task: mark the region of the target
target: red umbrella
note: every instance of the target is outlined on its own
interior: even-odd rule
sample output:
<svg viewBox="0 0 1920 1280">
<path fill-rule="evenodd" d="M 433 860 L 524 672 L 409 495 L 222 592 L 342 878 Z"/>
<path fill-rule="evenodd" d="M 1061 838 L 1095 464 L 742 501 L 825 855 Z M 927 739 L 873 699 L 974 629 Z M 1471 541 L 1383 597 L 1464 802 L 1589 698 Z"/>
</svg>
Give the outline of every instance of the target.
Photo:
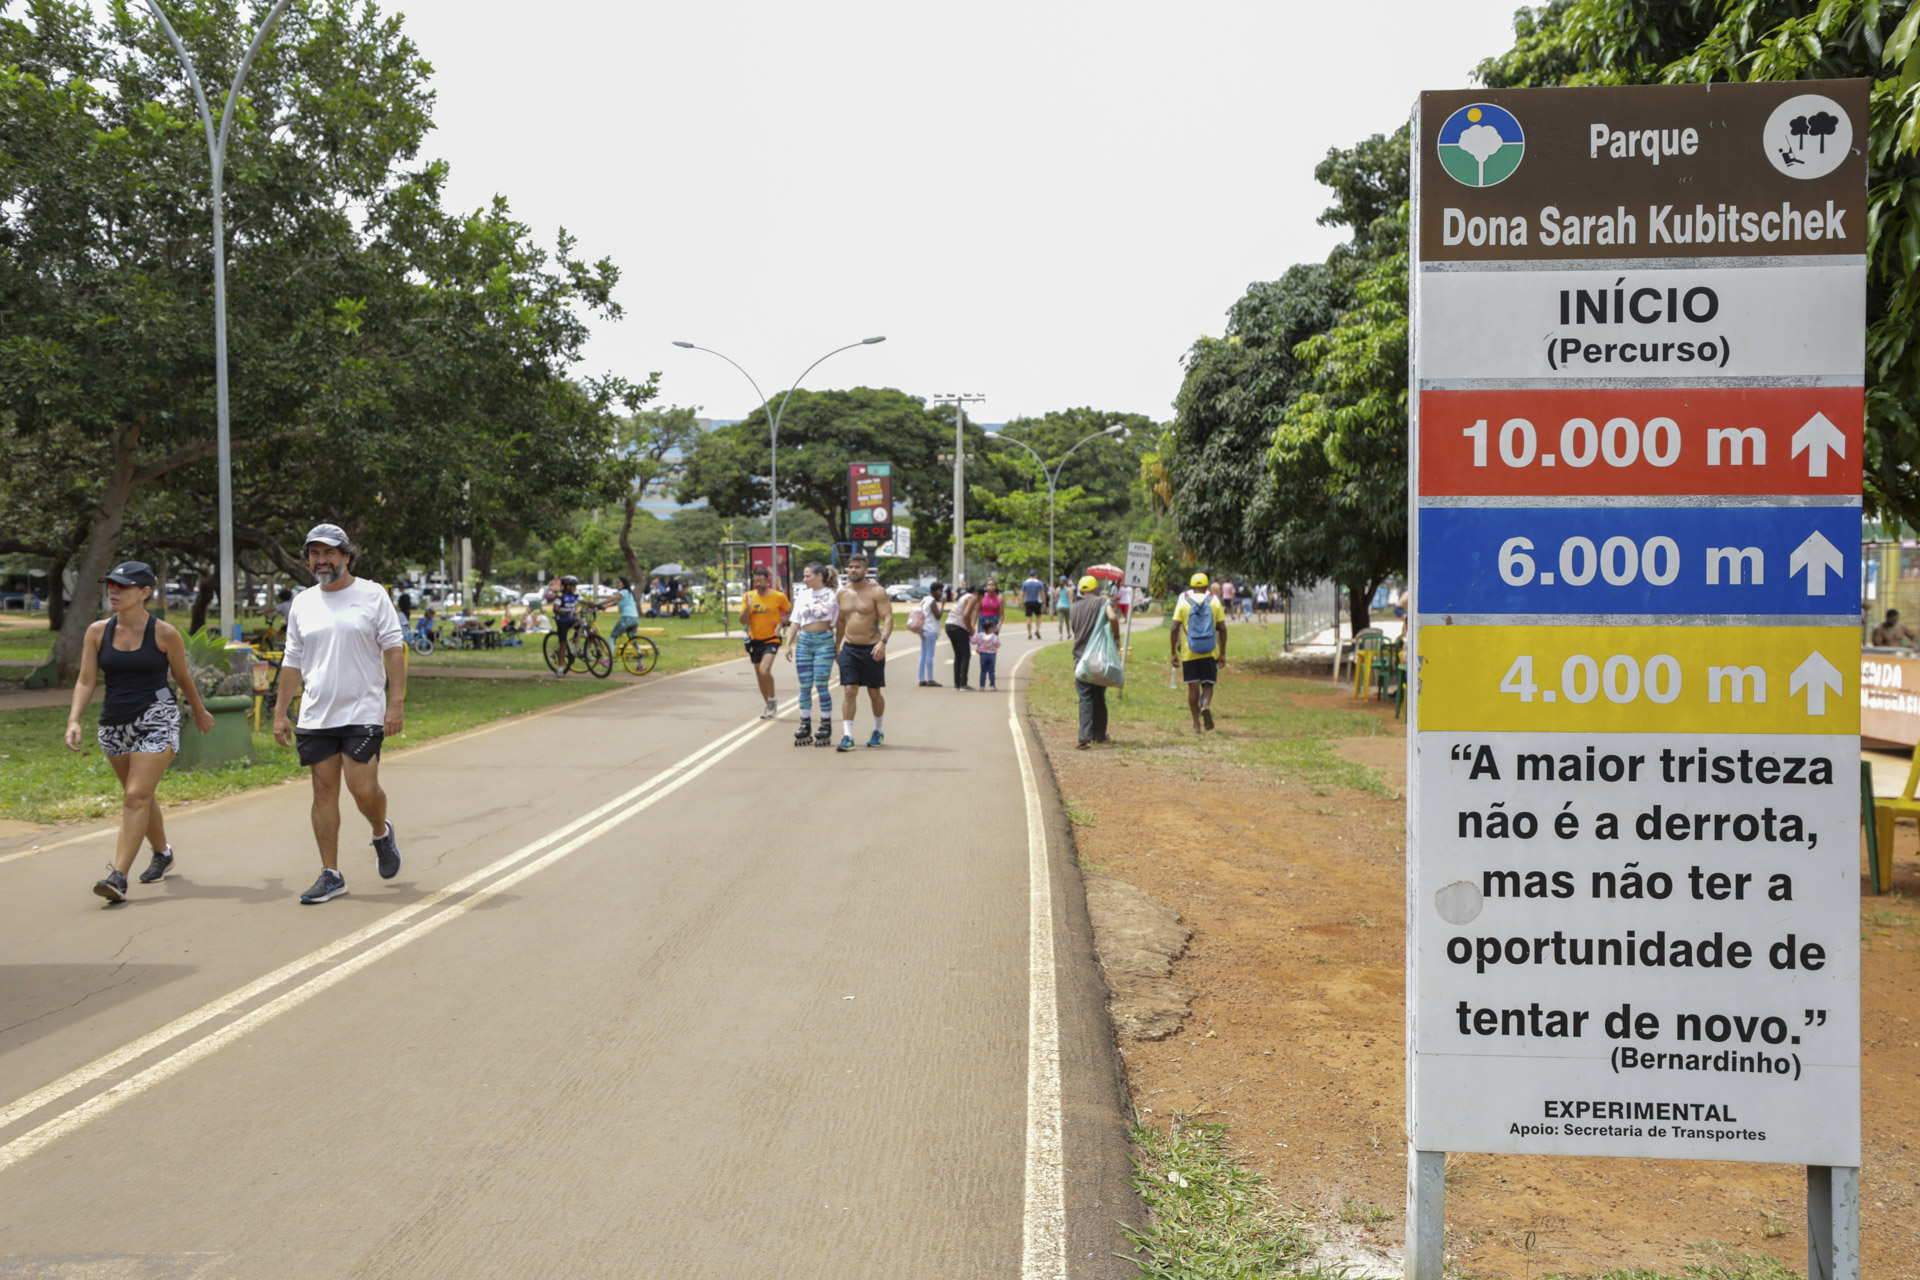
<svg viewBox="0 0 1920 1280">
<path fill-rule="evenodd" d="M 1125 575 L 1124 570 L 1118 566 L 1103 563 L 1089 567 L 1086 571 L 1087 575 L 1115 582 L 1123 580 Z"/>
</svg>

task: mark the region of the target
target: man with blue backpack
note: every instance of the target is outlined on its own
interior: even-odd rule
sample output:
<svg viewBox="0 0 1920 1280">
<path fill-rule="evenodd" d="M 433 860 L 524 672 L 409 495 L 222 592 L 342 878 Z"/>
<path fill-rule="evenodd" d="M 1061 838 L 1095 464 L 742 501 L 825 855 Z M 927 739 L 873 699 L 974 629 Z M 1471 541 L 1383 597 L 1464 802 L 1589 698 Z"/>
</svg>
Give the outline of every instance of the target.
<svg viewBox="0 0 1920 1280">
<path fill-rule="evenodd" d="M 1220 666 L 1225 663 L 1227 654 L 1227 614 L 1224 604 L 1208 591 L 1209 579 L 1205 573 L 1195 573 L 1190 580 L 1192 590 L 1182 593 L 1173 615 L 1170 637 L 1173 660 L 1180 664 L 1195 733 L 1214 729 L 1211 701 Z"/>
</svg>

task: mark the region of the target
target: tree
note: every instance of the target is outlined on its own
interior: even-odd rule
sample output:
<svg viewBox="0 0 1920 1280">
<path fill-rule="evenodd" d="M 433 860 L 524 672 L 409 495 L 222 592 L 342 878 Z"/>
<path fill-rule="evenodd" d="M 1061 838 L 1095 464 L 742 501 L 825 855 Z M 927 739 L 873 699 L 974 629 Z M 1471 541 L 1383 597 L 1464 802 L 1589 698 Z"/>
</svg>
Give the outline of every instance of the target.
<svg viewBox="0 0 1920 1280">
<path fill-rule="evenodd" d="M 1807 81 L 1830 78 L 1871 77 L 1868 206 L 1867 374 L 1864 496 L 1866 513 L 1920 523 L 1920 342 L 1914 339 L 1920 313 L 1920 37 L 1920 6 L 1893 0 L 1824 0 L 1815 6 L 1793 0 L 1555 0 L 1550 6 L 1516 15 L 1514 48 L 1482 63 L 1475 74 L 1487 86 Z M 1796 121 L 1791 127 L 1803 148 L 1805 135 Z"/>
<path fill-rule="evenodd" d="M 1195 561 L 1261 577 L 1289 590 L 1332 577 L 1351 592 L 1356 630 L 1367 625 L 1366 605 L 1379 582 L 1405 566 L 1408 133 L 1404 128 L 1328 154 L 1314 174 L 1336 197 L 1320 222 L 1349 227 L 1353 236 L 1323 263 L 1296 265 L 1276 281 L 1254 284 L 1231 311 L 1223 338 L 1202 338 L 1189 354 L 1176 415 L 1158 450 L 1174 526 Z"/>
<path fill-rule="evenodd" d="M 547 520 L 555 492 L 604 489 L 615 402 L 636 409 L 652 389 L 611 379 L 578 386 L 565 378 L 587 333 L 582 311 L 615 315 L 613 264 L 579 261 L 563 232 L 551 260 L 500 202 L 460 218 L 440 210 L 443 166 L 408 167 L 429 124 L 428 68 L 399 25 L 361 0 L 321 0 L 289 10 L 251 69 L 229 145 L 227 207 L 237 541 L 284 564 L 299 532 L 322 510 L 387 555 L 421 554 L 460 530 L 489 545 L 496 522 Z M 178 59 L 145 10 L 119 3 L 97 24 L 85 5 L 36 0 L 23 19 L 0 17 L 0 119 L 6 120 L 0 189 L 0 407 L 25 445 L 65 450 L 83 490 L 8 496 L 7 527 L 32 531 L 39 552 L 73 565 L 88 597 L 132 529 L 151 528 L 190 546 L 211 544 L 214 435 L 210 243 L 204 139 Z M 179 34 L 208 82 L 228 83 L 254 23 L 235 0 L 197 0 L 171 6 Z M 55 647 L 64 673 L 74 671 L 90 607 L 70 611 Z"/>
<path fill-rule="evenodd" d="M 1016 490 L 998 496 L 982 485 L 970 489 L 967 534 L 969 550 L 998 566 L 1002 573 L 1023 573 L 1049 565 L 1048 493 L 1044 490 Z M 1055 492 L 1053 560 L 1061 569 L 1071 571 L 1112 556 L 1112 546 L 1094 519 L 1095 503 L 1080 485 Z"/>
<path fill-rule="evenodd" d="M 642 412 L 626 420 L 616 438 L 613 464 L 622 488 L 623 520 L 618 539 L 630 582 L 642 586 L 646 579 L 631 535 L 641 500 L 678 476 L 683 467 L 685 455 L 700 433 L 694 409 L 676 407 Z"/>
<path fill-rule="evenodd" d="M 859 387 L 847 391 L 795 392 L 781 419 L 778 478 L 781 503 L 818 515 L 836 543 L 849 540 L 847 465 L 860 460 L 892 463 L 895 503 L 907 502 L 914 512 L 916 533 L 922 541 L 938 541 L 952 513 L 950 465 L 938 460 L 943 450 L 951 450 L 951 417 L 898 390 Z M 756 409 L 746 420 L 702 434 L 690 453 L 677 492 L 682 503 L 704 499 L 720 517 L 763 517 L 768 513 L 769 423 L 764 409 Z M 984 453 L 985 445 L 978 428 L 970 428 L 972 452 Z"/>
</svg>

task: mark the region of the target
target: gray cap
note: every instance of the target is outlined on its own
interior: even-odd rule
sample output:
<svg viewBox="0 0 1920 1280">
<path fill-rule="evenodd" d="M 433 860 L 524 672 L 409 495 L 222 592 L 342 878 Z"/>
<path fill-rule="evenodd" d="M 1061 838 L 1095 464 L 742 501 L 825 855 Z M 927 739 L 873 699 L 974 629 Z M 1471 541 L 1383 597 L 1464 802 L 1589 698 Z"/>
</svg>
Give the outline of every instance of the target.
<svg viewBox="0 0 1920 1280">
<path fill-rule="evenodd" d="M 350 541 L 345 531 L 337 525 L 330 523 L 321 523 L 309 530 L 303 542 L 303 547 L 318 542 L 338 548 L 350 549 Z"/>
<path fill-rule="evenodd" d="M 114 583 L 125 586 L 141 586 L 152 587 L 156 586 L 156 577 L 150 566 L 143 562 L 135 561 L 127 561 L 115 566 L 108 574 L 103 576 L 100 581 Z"/>
</svg>

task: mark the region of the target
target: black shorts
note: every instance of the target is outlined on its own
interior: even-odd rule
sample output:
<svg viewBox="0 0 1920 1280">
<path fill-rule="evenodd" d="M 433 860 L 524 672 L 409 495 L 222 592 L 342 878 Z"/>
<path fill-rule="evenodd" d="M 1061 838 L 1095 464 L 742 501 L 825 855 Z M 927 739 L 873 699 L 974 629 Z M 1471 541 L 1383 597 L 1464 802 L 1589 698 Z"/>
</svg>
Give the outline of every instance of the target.
<svg viewBox="0 0 1920 1280">
<path fill-rule="evenodd" d="M 1042 604 L 1038 601 L 1029 601 L 1024 603 L 1025 615 L 1029 618 L 1036 618 L 1042 615 Z"/>
<path fill-rule="evenodd" d="M 1218 670 L 1217 658 L 1212 655 L 1189 660 L 1182 660 L 1182 678 L 1185 684 L 1217 684 Z"/>
<path fill-rule="evenodd" d="M 884 688 L 886 683 L 885 661 L 873 658 L 873 644 L 861 645 L 842 643 L 837 658 L 841 686 L 849 687 Z"/>
<path fill-rule="evenodd" d="M 351 725 L 338 727 L 296 731 L 296 744 L 301 766 L 312 767 L 335 755 L 344 755 L 358 763 L 366 764 L 380 755 L 384 736 L 383 725 Z"/>
<path fill-rule="evenodd" d="M 750 639 L 745 642 L 744 646 L 752 663 L 756 665 L 768 654 L 777 654 L 781 642 L 778 638 L 770 640 L 758 640 Z"/>
</svg>

